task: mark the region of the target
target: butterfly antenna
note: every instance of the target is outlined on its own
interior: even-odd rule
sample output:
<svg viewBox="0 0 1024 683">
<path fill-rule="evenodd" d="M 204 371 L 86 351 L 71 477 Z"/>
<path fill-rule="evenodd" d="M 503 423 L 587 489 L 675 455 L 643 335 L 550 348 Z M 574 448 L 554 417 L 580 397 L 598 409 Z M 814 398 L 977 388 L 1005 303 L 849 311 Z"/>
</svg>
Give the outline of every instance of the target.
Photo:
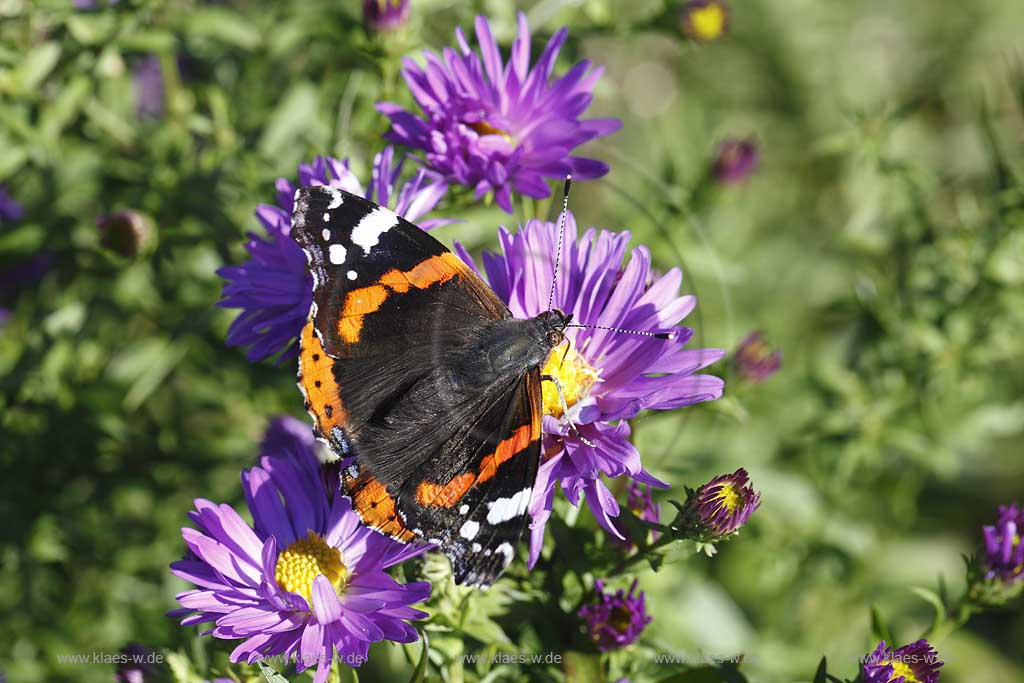
<svg viewBox="0 0 1024 683">
<path fill-rule="evenodd" d="M 642 336 L 646 336 L 659 339 L 670 339 L 672 335 L 667 332 L 656 333 L 652 332 L 614 327 L 597 325 L 575 324 L 569 324 L 565 327 L 574 328 L 582 328 L 603 330 L 626 334 L 630 334 Z"/>
<path fill-rule="evenodd" d="M 567 174 L 565 180 L 563 191 L 563 204 L 562 211 L 559 223 L 559 236 L 557 245 L 551 289 L 549 295 L 548 310 L 552 311 L 557 277 L 564 238 L 564 233 L 566 217 L 568 206 L 568 201 L 572 178 L 571 174 Z"/>
</svg>

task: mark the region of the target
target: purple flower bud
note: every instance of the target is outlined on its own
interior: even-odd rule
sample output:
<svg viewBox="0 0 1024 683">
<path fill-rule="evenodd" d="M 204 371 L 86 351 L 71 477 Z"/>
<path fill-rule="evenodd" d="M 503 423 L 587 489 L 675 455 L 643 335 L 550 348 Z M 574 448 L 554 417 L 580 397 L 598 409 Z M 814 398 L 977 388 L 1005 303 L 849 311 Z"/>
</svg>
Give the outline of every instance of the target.
<svg viewBox="0 0 1024 683">
<path fill-rule="evenodd" d="M 747 335 L 739 345 L 732 359 L 733 364 L 744 379 L 749 382 L 755 384 L 762 382 L 770 377 L 780 369 L 782 360 L 781 351 L 771 349 L 760 331 L 754 331 Z"/>
<path fill-rule="evenodd" d="M 641 520 L 655 523 L 659 522 L 661 506 L 654 502 L 652 494 L 653 488 L 649 485 L 642 484 L 634 480 L 629 480 L 627 506 L 634 515 Z M 616 546 L 628 551 L 635 547 L 635 539 L 630 537 L 631 531 L 622 525 L 621 531 L 626 540 L 621 540 L 613 536 L 609 536 Z M 651 531 L 644 535 L 649 535 L 652 542 L 657 540 L 658 532 Z"/>
<path fill-rule="evenodd" d="M 681 16 L 681 24 L 684 35 L 693 40 L 701 42 L 712 42 L 722 37 L 728 31 L 729 25 L 730 11 L 728 6 L 720 0 L 692 0 L 683 6 Z"/>
<path fill-rule="evenodd" d="M 1000 506 L 997 524 L 983 527 L 983 532 L 985 543 L 985 565 L 987 569 L 986 578 L 990 580 L 997 579 L 1009 585 L 1024 581 L 1024 543 L 1021 538 L 1024 534 L 1024 509 L 1018 503 L 1007 506 Z"/>
<path fill-rule="evenodd" d="M 605 592 L 603 582 L 599 579 L 595 584 L 596 593 L 594 601 L 580 608 L 578 615 L 584 620 L 587 631 L 591 640 L 601 652 L 605 652 L 622 648 L 632 644 L 652 619 L 646 614 L 644 592 L 636 594 L 637 580 L 633 582 L 627 594 L 621 589 L 613 593 Z"/>
<path fill-rule="evenodd" d="M 882 641 L 874 651 L 865 657 L 862 663 L 862 675 L 864 683 L 937 683 L 943 662 L 938 660 L 938 654 L 927 640 L 923 639 L 895 650 Z"/>
<path fill-rule="evenodd" d="M 741 468 L 730 474 L 717 476 L 701 487 L 696 494 L 695 502 L 697 517 L 702 527 L 713 536 L 719 538 L 734 533 L 747 522 L 760 503 L 760 494 L 754 490 L 749 482 L 747 470 Z"/>
<path fill-rule="evenodd" d="M 719 145 L 713 165 L 712 172 L 715 179 L 722 184 L 738 184 L 747 180 L 757 168 L 759 161 L 759 150 L 754 140 L 744 139 L 726 139 Z"/>
<path fill-rule="evenodd" d="M 97 217 L 96 223 L 100 231 L 100 243 L 106 248 L 122 256 L 133 257 L 151 252 L 156 243 L 156 230 L 150 219 L 140 213 L 130 210 L 115 212 Z"/>
<path fill-rule="evenodd" d="M 370 31 L 392 31 L 402 27 L 407 23 L 410 15 L 411 7 L 411 0 L 364 0 L 363 11 L 364 24 Z"/>
</svg>

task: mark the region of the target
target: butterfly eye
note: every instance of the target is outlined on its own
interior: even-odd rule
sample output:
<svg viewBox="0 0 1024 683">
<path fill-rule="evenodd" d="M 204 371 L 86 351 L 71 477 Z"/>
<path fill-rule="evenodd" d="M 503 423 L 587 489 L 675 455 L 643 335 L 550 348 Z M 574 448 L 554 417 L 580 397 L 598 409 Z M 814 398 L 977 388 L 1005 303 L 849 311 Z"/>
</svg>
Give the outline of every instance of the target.
<svg viewBox="0 0 1024 683">
<path fill-rule="evenodd" d="M 552 330 L 548 332 L 547 337 L 548 344 L 553 347 L 558 345 L 562 342 L 564 337 L 562 333 L 556 330 Z"/>
</svg>

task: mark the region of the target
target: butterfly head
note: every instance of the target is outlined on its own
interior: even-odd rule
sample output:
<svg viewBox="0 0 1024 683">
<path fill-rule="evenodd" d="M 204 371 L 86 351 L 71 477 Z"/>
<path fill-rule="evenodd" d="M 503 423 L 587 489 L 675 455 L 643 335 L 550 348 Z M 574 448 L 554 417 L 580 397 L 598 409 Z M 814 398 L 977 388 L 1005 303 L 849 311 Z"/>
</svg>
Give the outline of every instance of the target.
<svg viewBox="0 0 1024 683">
<path fill-rule="evenodd" d="M 566 314 L 559 310 L 553 309 L 541 313 L 531 321 L 536 323 L 536 329 L 538 340 L 543 340 L 543 344 L 550 350 L 560 345 L 565 339 L 565 329 L 573 318 L 572 314 Z"/>
</svg>

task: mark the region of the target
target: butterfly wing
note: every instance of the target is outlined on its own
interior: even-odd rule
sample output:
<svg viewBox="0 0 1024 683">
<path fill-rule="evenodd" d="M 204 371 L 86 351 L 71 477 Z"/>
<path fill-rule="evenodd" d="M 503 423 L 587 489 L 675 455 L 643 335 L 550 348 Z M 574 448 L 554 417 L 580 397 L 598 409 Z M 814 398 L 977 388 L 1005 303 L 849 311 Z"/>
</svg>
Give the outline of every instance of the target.
<svg viewBox="0 0 1024 683">
<path fill-rule="evenodd" d="M 398 521 L 408 531 L 438 545 L 451 560 L 456 583 L 487 588 L 511 562 L 528 518 L 527 511 L 540 458 L 541 402 L 539 370 L 533 370 L 510 387 L 496 387 L 489 395 L 452 408 L 458 427 L 438 448 L 431 439 L 424 439 L 425 455 L 405 478 L 386 477 L 390 484 L 384 484 L 362 461 L 348 468 L 343 475 L 344 484 L 353 497 L 354 507 L 370 525 L 388 532 L 399 531 Z"/>
<path fill-rule="evenodd" d="M 318 434 L 340 455 L 357 457 L 343 478 L 356 510 L 368 524 L 403 542 L 419 537 L 435 540 L 452 560 L 457 581 L 488 586 L 511 559 L 525 523 L 525 512 L 540 457 L 540 371 L 502 376 L 481 387 L 452 371 L 452 360 L 487 326 L 512 317 L 507 308 L 474 272 L 436 240 L 386 209 L 349 193 L 323 186 L 298 190 L 291 235 L 305 250 L 314 279 L 313 304 L 300 340 L 299 382 Z"/>
</svg>

